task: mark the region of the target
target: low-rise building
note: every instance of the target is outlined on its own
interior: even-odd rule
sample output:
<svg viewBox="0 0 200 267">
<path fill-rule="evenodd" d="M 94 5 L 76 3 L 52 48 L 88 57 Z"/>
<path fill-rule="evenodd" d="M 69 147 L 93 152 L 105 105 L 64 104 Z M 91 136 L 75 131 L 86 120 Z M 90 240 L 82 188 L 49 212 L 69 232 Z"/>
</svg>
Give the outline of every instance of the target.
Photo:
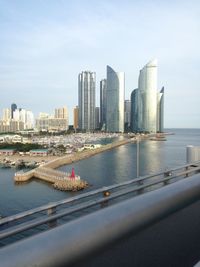
<svg viewBox="0 0 200 267">
<path fill-rule="evenodd" d="M 0 149 L 0 155 L 10 156 L 15 154 L 16 152 L 16 150 L 14 149 Z"/>
<path fill-rule="evenodd" d="M 30 156 L 47 156 L 48 154 L 48 149 L 32 149 L 34 150 L 30 150 Z"/>
</svg>

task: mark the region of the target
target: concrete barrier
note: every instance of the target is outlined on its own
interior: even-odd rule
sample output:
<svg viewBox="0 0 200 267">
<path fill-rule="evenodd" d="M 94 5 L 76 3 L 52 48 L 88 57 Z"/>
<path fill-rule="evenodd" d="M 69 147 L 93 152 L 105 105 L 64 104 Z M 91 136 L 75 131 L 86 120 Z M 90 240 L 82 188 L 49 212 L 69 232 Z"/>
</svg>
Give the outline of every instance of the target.
<svg viewBox="0 0 200 267">
<path fill-rule="evenodd" d="M 188 147 L 187 145 L 186 152 L 187 163 L 192 163 L 196 162 L 200 160 L 200 146 L 195 146 L 189 145 Z"/>
</svg>

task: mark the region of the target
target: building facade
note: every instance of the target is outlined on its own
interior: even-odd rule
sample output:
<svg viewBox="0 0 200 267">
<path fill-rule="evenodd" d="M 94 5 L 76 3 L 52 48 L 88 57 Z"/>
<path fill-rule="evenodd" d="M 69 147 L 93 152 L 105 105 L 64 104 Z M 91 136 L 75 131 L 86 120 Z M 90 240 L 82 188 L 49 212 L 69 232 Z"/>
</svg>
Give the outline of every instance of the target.
<svg viewBox="0 0 200 267">
<path fill-rule="evenodd" d="M 33 129 L 34 127 L 34 116 L 32 111 L 28 110 L 27 110 L 20 108 L 21 109 L 16 109 L 13 113 L 13 120 L 23 122 L 24 124 L 24 129 Z"/>
<path fill-rule="evenodd" d="M 95 109 L 95 129 L 99 129 L 100 127 L 100 109 L 101 108 L 97 107 Z"/>
<path fill-rule="evenodd" d="M 157 61 L 158 60 L 154 59 L 144 66 L 142 70 L 140 71 L 138 89 L 139 87 L 139 99 L 141 102 L 139 108 L 139 130 L 143 132 L 151 132 L 155 133 L 157 130 Z"/>
<path fill-rule="evenodd" d="M 124 132 L 124 104 L 125 84 L 125 76 L 124 72 L 116 72 L 109 66 L 107 66 L 107 79 L 106 100 L 106 131 L 109 132 Z"/>
<path fill-rule="evenodd" d="M 16 109 L 17 109 L 17 105 L 14 103 L 12 103 L 11 106 L 11 117 L 13 120 L 13 114 Z"/>
<path fill-rule="evenodd" d="M 134 89 L 131 94 L 131 116 L 130 127 L 132 132 L 137 132 L 139 131 L 138 126 L 138 117 L 139 113 L 138 106 L 139 108 L 138 100 L 139 102 L 138 97 L 138 89 Z"/>
<path fill-rule="evenodd" d="M 74 122 L 73 125 L 74 129 L 78 129 L 79 128 L 78 125 L 79 109 L 78 106 L 76 106 L 73 111 L 74 118 Z"/>
<path fill-rule="evenodd" d="M 107 81 L 106 79 L 102 79 L 100 82 L 100 127 L 105 129 L 106 121 L 106 95 Z"/>
<path fill-rule="evenodd" d="M 124 128 L 125 126 L 125 131 L 129 131 L 130 127 L 131 115 L 131 100 L 125 100 L 124 103 L 124 121 L 125 125 Z"/>
<path fill-rule="evenodd" d="M 95 98 L 96 78 L 96 72 L 85 71 L 81 73 L 80 73 L 78 77 L 78 97 L 79 117 L 79 121 L 78 126 L 79 124 L 79 129 L 83 130 L 90 131 L 95 129 Z"/>
<path fill-rule="evenodd" d="M 157 131 L 159 132 L 163 132 L 164 130 L 164 88 L 163 86 L 160 92 L 158 92 L 157 107 Z"/>
<path fill-rule="evenodd" d="M 146 132 L 151 133 L 162 132 L 164 127 L 164 87 L 158 94 L 157 89 L 157 60 L 155 59 L 145 65 L 140 71 L 138 85 L 138 89 L 134 90 L 131 95 L 131 127 L 132 131 L 137 132 Z"/>
<path fill-rule="evenodd" d="M 11 110 L 9 108 L 5 108 L 4 110 L 3 108 L 3 115 L 2 120 L 7 121 L 9 121 L 11 118 Z"/>
<path fill-rule="evenodd" d="M 59 108 L 55 109 L 55 113 L 54 118 L 63 119 L 67 119 L 68 121 L 68 114 L 67 107 L 61 107 L 63 108 Z"/>
</svg>

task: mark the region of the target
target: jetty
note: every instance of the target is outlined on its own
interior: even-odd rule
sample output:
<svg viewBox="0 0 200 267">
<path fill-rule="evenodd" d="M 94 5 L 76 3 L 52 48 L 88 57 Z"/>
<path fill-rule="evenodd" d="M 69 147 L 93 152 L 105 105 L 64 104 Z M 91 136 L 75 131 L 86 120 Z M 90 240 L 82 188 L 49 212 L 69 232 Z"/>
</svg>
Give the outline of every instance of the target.
<svg viewBox="0 0 200 267">
<path fill-rule="evenodd" d="M 42 180 L 53 184 L 53 187 L 59 190 L 66 191 L 78 191 L 83 189 L 87 187 L 88 183 L 87 182 L 80 179 L 80 176 L 76 175 L 75 176 L 74 169 L 72 169 L 72 173 L 67 173 L 57 170 L 52 169 L 45 167 L 40 167 L 27 172 L 21 172 L 15 173 L 15 174 L 14 178 L 15 182 L 26 182 L 30 180 L 32 178 L 37 178 Z"/>
<path fill-rule="evenodd" d="M 100 147 L 93 150 L 88 150 L 76 153 L 72 155 L 67 155 L 50 161 L 37 168 L 31 170 L 27 172 L 16 172 L 14 178 L 15 182 L 24 182 L 28 181 L 32 178 L 37 178 L 42 180 L 53 184 L 54 188 L 61 190 L 73 191 L 77 191 L 86 188 L 89 184 L 85 181 L 81 180 L 79 176 L 73 174 L 66 173 L 55 169 L 61 166 L 69 164 L 82 160 L 111 149 L 136 141 L 132 139 L 126 139 L 120 141 L 114 142 Z"/>
</svg>

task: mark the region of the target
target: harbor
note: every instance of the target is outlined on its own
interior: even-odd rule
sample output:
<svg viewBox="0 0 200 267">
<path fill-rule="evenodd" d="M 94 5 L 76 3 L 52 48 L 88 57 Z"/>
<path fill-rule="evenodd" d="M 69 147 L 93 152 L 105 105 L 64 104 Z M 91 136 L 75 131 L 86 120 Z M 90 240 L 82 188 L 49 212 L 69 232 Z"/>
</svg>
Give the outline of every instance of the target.
<svg viewBox="0 0 200 267">
<path fill-rule="evenodd" d="M 97 154 L 129 143 L 136 140 L 130 139 L 126 139 L 119 141 L 115 142 L 102 146 L 97 146 L 97 148 L 93 150 L 90 149 L 85 151 L 79 152 L 71 156 L 67 155 L 67 156 L 57 158 L 46 163 L 39 167 L 34 169 L 27 172 L 16 172 L 14 176 L 14 181 L 19 183 L 22 182 L 26 182 L 32 178 L 37 178 L 47 182 L 52 183 L 54 188 L 59 190 L 68 191 L 78 191 L 83 189 L 87 187 L 88 183 L 79 177 L 74 174 L 74 169 L 72 169 L 71 175 L 67 173 L 56 170 L 55 169 L 61 166 L 73 163 L 89 157 L 93 156 Z"/>
</svg>

